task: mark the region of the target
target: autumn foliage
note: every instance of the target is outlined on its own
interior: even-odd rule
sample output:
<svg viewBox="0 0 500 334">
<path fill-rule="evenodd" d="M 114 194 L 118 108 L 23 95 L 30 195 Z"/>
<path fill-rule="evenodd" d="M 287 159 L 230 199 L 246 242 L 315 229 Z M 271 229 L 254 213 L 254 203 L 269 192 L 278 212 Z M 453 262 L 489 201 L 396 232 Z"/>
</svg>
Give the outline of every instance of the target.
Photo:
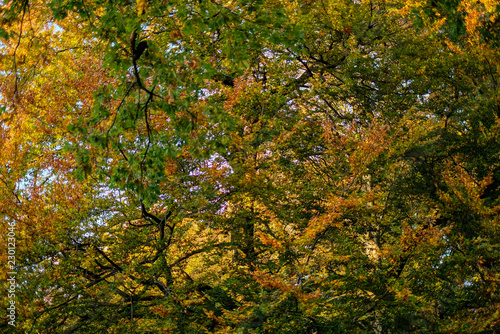
<svg viewBox="0 0 500 334">
<path fill-rule="evenodd" d="M 10 272 L 17 272 L 15 297 L 0 295 L 3 309 L 16 300 L 15 327 L 2 312 L 1 333 L 495 333 L 500 331 L 500 18 L 500 5 L 495 0 L 394 0 L 246 1 L 12 0 L 0 4 L 0 263 L 0 288 L 8 290 Z M 10 266 L 7 240 L 8 231 L 15 231 L 15 265 Z"/>
</svg>

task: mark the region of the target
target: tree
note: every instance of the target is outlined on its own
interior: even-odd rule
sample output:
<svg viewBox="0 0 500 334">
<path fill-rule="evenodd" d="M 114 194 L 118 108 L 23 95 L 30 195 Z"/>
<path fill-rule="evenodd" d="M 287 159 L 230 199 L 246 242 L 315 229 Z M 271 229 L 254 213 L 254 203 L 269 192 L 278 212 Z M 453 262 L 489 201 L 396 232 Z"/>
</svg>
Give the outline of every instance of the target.
<svg viewBox="0 0 500 334">
<path fill-rule="evenodd" d="M 273 1 L 149 1 L 80 1 L 52 0 L 50 6 L 38 1 L 14 1 L 2 6 L 0 94 L 2 101 L 1 203 L 3 222 L 16 224 L 17 331 L 84 333 L 206 333 L 477 332 L 492 333 L 498 330 L 499 159 L 498 42 L 495 27 L 499 7 L 489 1 L 300 1 L 293 3 Z"/>
</svg>

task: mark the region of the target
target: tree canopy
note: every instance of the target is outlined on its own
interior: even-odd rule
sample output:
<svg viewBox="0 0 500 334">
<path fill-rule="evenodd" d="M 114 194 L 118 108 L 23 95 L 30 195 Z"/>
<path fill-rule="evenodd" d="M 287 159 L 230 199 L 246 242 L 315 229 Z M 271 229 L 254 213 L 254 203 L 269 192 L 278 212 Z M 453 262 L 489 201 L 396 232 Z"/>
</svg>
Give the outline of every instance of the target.
<svg viewBox="0 0 500 334">
<path fill-rule="evenodd" d="M 15 266 L 0 273 L 1 291 L 9 289 L 8 271 L 16 271 L 15 297 L 0 296 L 4 310 L 15 300 L 15 327 L 2 315 L 1 331 L 20 333 L 491 333 L 500 332 L 500 4 L 494 0 L 196 0 L 50 0 L 10 0 L 0 5 L 0 174 L 1 262 L 7 269 L 9 231 L 15 233 Z"/>
</svg>

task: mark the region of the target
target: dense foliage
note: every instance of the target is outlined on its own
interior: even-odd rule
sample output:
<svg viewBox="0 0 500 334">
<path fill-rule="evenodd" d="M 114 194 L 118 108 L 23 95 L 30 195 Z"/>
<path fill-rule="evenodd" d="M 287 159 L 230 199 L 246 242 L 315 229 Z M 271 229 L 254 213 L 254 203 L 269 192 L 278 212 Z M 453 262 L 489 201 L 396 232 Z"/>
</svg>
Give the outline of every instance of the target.
<svg viewBox="0 0 500 334">
<path fill-rule="evenodd" d="M 489 333 L 500 332 L 500 24 L 500 5 L 494 0 L 251 0 L 147 0 L 11 0 L 0 6 L 0 208 L 2 243 L 0 262 L 7 264 L 7 233 L 15 226 L 16 315 L 14 328 L 4 316 L 0 331 L 19 333 Z M 2 292 L 9 288 L 7 269 L 0 274 Z M 2 307 L 6 309 L 11 300 L 2 294 Z"/>
</svg>

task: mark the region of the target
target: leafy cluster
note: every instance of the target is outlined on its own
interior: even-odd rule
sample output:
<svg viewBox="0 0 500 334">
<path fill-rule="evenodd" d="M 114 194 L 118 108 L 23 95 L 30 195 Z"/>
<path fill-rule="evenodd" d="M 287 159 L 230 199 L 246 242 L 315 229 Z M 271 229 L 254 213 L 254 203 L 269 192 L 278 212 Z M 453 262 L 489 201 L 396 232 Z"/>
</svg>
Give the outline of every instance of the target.
<svg viewBox="0 0 500 334">
<path fill-rule="evenodd" d="M 0 5 L 0 232 L 6 236 L 8 226 L 16 225 L 16 327 L 5 317 L 0 330 L 24 333 L 492 333 L 500 331 L 500 89 L 499 5 L 493 0 L 356 0 L 198 0 L 194 1 L 126 0 L 14 0 Z M 0 273 L 0 287 L 7 289 L 7 269 Z M 7 245 L 2 243 L 0 262 L 7 263 Z M 1 295 L 3 308 L 11 301 Z"/>
</svg>

